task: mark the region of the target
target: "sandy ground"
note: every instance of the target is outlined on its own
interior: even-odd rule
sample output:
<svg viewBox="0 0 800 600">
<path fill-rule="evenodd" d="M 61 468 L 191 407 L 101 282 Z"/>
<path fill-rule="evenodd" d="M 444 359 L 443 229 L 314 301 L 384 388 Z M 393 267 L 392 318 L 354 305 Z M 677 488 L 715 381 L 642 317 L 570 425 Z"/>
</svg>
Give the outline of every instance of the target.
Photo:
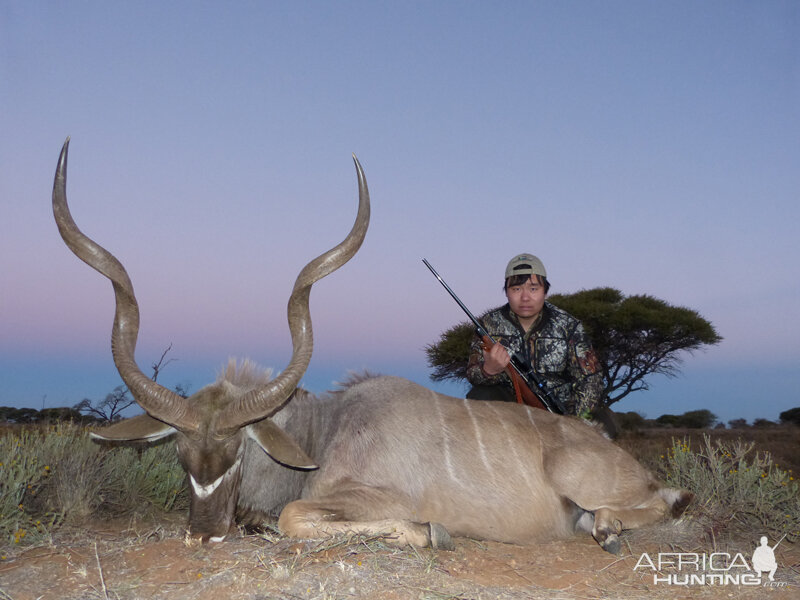
<svg viewBox="0 0 800 600">
<path fill-rule="evenodd" d="M 222 543 L 202 546 L 185 544 L 179 527 L 164 528 L 123 527 L 108 523 L 98 525 L 23 552 L 0 562 L 0 600 L 127 599 L 320 599 L 328 600 L 353 598 L 478 600 L 532 598 L 564 599 L 705 598 L 715 599 L 768 598 L 778 600 L 800 598 L 800 548 L 782 543 L 775 552 L 779 567 L 772 585 L 677 585 L 655 582 L 653 570 L 636 567 L 645 551 L 655 562 L 659 552 L 692 551 L 652 543 L 662 532 L 623 538 L 623 552 L 617 556 L 606 553 L 588 536 L 527 547 L 457 538 L 455 551 L 389 548 L 378 539 L 340 539 L 310 542 L 285 539 L 271 533 L 234 536 Z M 753 550 L 745 543 L 741 551 L 749 563 Z M 663 577 L 676 571 L 664 568 L 658 575 Z M 696 553 L 711 553 L 711 549 L 696 549 Z"/>
</svg>

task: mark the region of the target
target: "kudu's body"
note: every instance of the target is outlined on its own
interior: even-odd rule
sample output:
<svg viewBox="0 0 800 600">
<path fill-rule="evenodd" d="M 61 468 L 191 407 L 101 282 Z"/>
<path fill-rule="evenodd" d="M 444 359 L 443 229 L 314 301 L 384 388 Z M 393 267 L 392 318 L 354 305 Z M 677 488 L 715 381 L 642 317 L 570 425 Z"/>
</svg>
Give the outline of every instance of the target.
<svg viewBox="0 0 800 600">
<path fill-rule="evenodd" d="M 581 421 L 514 404 L 469 401 L 448 397 L 396 377 L 363 378 L 340 391 L 316 397 L 296 387 L 310 360 L 312 340 L 308 301 L 311 285 L 354 256 L 365 236 L 369 217 L 369 197 L 363 172 L 356 159 L 359 186 L 359 214 L 346 241 L 309 263 L 299 274 L 287 308 L 294 349 L 290 364 L 274 380 L 245 362 L 238 367 L 232 361 L 217 381 L 186 400 L 149 380 L 137 367 L 133 357 L 138 329 L 138 306 L 127 274 L 116 258 L 80 232 L 70 216 L 66 201 L 67 142 L 63 148 L 54 183 L 53 208 L 62 237 L 76 255 L 112 280 L 117 302 L 111 349 L 120 374 L 146 413 L 94 433 L 96 437 L 113 440 L 153 440 L 175 434 L 180 459 L 191 480 L 190 533 L 204 540 L 223 540 L 238 514 L 242 521 L 257 521 L 267 515 L 279 515 L 279 528 L 292 537 L 318 537 L 340 532 L 380 533 L 396 543 L 449 548 L 450 534 L 526 544 L 571 534 L 576 527 L 588 530 L 610 552 L 619 548 L 618 532 L 680 513 L 692 498 L 689 492 L 662 487 L 635 459 Z"/>
<path fill-rule="evenodd" d="M 320 469 L 306 473 L 290 472 L 252 446 L 245 456 L 239 505 L 249 513 L 280 514 L 280 528 L 296 537 L 313 537 L 338 532 L 392 533 L 403 543 L 448 545 L 445 531 L 420 524 L 436 523 L 453 535 L 525 544 L 572 535 L 578 522 L 593 533 L 604 546 L 614 550 L 620 528 L 635 528 L 669 515 L 682 493 L 665 489 L 635 459 L 584 422 L 513 403 L 473 401 L 440 395 L 405 379 L 386 376 L 366 379 L 335 393 L 320 398 L 301 392 L 273 419 L 315 458 Z"/>
</svg>

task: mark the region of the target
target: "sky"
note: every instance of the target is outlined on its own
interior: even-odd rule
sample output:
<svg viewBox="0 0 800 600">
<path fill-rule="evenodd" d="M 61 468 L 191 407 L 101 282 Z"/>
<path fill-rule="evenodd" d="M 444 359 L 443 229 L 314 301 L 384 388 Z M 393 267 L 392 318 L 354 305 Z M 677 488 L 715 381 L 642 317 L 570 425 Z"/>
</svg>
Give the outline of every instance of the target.
<svg viewBox="0 0 800 600">
<path fill-rule="evenodd" d="M 685 358 L 679 377 L 651 377 L 650 387 L 613 406 L 652 417 L 707 408 L 724 422 L 736 418 L 777 420 L 780 412 L 800 405 L 800 326 L 797 321 L 800 195 L 800 4 L 792 1 L 428 2 L 36 2 L 3 0 L 0 11 L 0 406 L 54 407 L 101 399 L 121 382 L 109 354 L 114 295 L 109 282 L 70 253 L 57 234 L 50 203 L 56 161 L 64 139 L 71 135 L 67 192 L 73 216 L 82 230 L 121 259 L 133 282 L 143 318 L 136 358 L 144 372 L 172 345 L 158 382 L 199 390 L 232 355 L 281 370 L 292 353 L 284 307 L 301 266 L 345 237 L 355 216 L 358 189 L 351 154 L 363 164 L 373 203 L 368 239 L 352 261 L 313 287 L 311 303 L 316 348 L 303 385 L 319 393 L 361 369 L 403 376 L 445 393 L 463 395 L 466 386 L 432 383 L 423 348 L 464 316 L 420 261 L 426 257 L 475 314 L 503 303 L 502 272 L 512 255 L 529 251 L 544 260 L 555 294 L 608 285 L 629 294 L 648 294 L 700 312 L 725 340 Z"/>
</svg>

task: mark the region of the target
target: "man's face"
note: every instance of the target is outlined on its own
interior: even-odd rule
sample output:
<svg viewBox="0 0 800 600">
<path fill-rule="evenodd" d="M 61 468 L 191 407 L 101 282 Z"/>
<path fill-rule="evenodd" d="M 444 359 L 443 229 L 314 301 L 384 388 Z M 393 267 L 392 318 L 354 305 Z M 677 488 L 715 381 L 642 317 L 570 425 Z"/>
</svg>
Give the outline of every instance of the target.
<svg viewBox="0 0 800 600">
<path fill-rule="evenodd" d="M 521 284 L 514 286 L 509 286 L 506 290 L 506 295 L 511 309 L 516 315 L 522 319 L 534 319 L 541 311 L 545 302 L 546 294 L 544 288 L 535 278 L 531 277 Z"/>
</svg>

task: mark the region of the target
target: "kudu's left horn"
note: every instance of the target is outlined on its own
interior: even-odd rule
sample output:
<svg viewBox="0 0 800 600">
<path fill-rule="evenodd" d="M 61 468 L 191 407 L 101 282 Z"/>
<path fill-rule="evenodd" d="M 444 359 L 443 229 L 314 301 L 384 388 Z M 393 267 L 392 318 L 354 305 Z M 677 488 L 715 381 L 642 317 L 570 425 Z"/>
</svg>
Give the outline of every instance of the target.
<svg viewBox="0 0 800 600">
<path fill-rule="evenodd" d="M 67 203 L 66 192 L 67 162 L 70 138 L 66 139 L 61 151 L 55 175 L 52 198 L 54 217 L 60 233 L 66 244 L 76 256 L 112 281 L 116 302 L 116 308 L 112 333 L 112 355 L 120 375 L 136 400 L 146 412 L 155 418 L 183 430 L 195 430 L 198 426 L 198 419 L 190 404 L 179 395 L 153 381 L 142 372 L 137 365 L 134 357 L 139 328 L 139 311 L 132 284 L 124 266 L 107 250 L 82 233 L 73 220 Z"/>
</svg>

